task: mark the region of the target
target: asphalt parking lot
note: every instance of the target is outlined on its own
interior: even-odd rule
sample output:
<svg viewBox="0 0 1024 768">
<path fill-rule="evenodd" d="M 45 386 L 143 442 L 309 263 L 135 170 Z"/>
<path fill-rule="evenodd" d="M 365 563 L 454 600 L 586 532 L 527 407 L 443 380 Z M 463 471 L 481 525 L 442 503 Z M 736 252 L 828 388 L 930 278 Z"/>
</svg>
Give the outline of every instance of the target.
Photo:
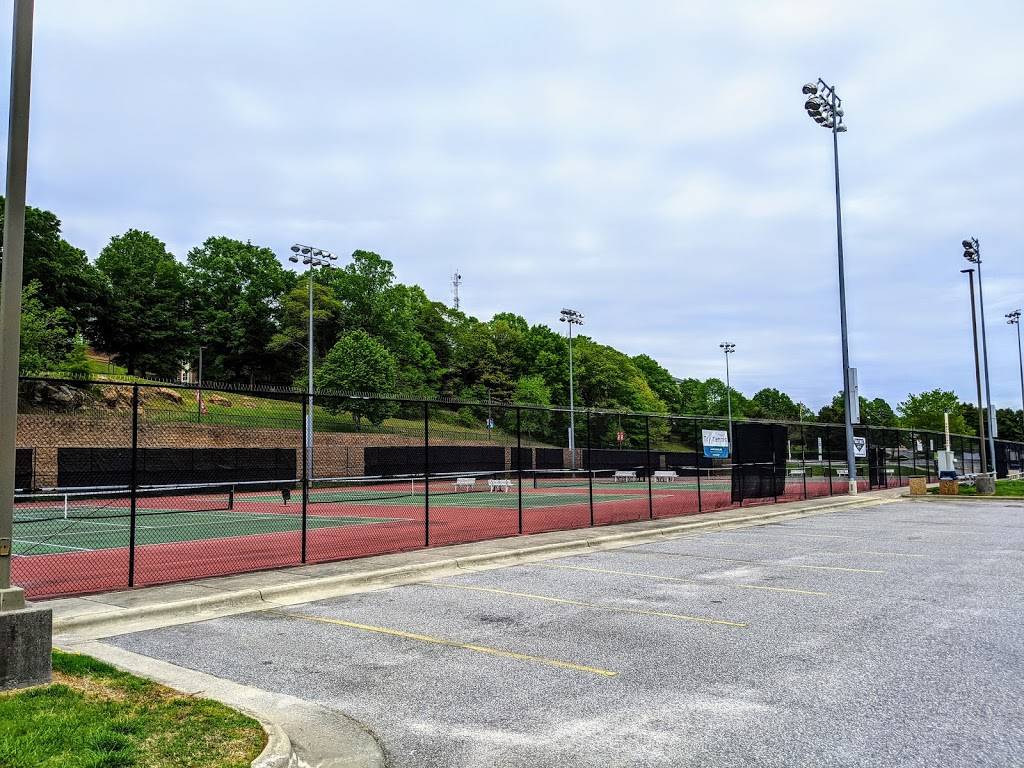
<svg viewBox="0 0 1024 768">
<path fill-rule="evenodd" d="M 748 528 L 688 536 L 609 551 L 475 573 L 297 606 L 124 635 L 109 641 L 123 648 L 254 686 L 290 694 L 336 708 L 362 721 L 378 735 L 395 768 L 447 766 L 1001 766 L 1024 764 L 1024 504 L 898 502 Z"/>
</svg>

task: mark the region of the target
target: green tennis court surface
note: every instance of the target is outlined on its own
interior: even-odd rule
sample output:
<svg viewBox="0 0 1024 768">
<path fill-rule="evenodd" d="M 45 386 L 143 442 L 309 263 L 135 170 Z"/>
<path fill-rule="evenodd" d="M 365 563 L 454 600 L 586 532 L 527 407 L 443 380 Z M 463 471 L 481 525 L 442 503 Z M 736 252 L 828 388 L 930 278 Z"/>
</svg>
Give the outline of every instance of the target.
<svg viewBox="0 0 1024 768">
<path fill-rule="evenodd" d="M 301 524 L 301 511 L 297 507 L 281 513 L 231 512 L 149 512 L 137 515 L 136 540 L 138 545 L 163 544 L 299 531 Z M 57 519 L 16 523 L 13 551 L 16 556 L 40 555 L 115 548 L 129 546 L 129 517 L 108 517 L 93 519 Z M 384 523 L 404 522 L 405 518 L 346 516 L 308 514 L 307 525 L 309 530 Z"/>
</svg>

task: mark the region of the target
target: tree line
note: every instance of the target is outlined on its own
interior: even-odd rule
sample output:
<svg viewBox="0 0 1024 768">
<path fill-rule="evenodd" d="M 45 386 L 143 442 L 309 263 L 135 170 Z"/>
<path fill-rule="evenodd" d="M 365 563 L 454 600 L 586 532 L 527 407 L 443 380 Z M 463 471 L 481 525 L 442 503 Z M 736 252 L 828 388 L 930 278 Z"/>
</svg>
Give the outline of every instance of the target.
<svg viewBox="0 0 1024 768">
<path fill-rule="evenodd" d="M 545 405 L 568 403 L 568 345 L 565 335 L 506 311 L 485 322 L 429 298 L 419 286 L 397 283 L 392 263 L 374 252 L 357 250 L 344 265 L 298 274 L 285 268 L 271 248 L 222 236 L 210 237 L 178 259 L 157 236 L 134 228 L 112 238 L 94 259 L 64 239 L 57 215 L 29 206 L 26 216 L 21 368 L 25 373 L 48 371 L 87 373 L 86 344 L 109 356 L 130 374 L 175 378 L 184 365 L 194 366 L 202 346 L 205 380 L 239 384 L 288 384 L 305 387 L 308 279 L 313 279 L 316 385 L 325 389 Z M 573 344 L 576 403 L 601 408 L 668 414 L 694 414 L 722 418 L 727 414 L 727 386 L 719 379 L 676 378 L 648 354 L 631 356 L 581 334 Z M 882 398 L 860 399 L 861 422 L 868 425 L 942 430 L 944 412 L 950 411 L 952 431 L 973 435 L 977 424 L 977 411 L 951 392 L 938 389 L 909 396 L 894 408 Z M 732 389 L 733 416 L 810 422 L 843 422 L 843 394 L 815 412 L 776 388 L 767 387 L 748 397 Z M 1000 438 L 1024 440 L 1021 411 L 997 410 Z M 385 404 L 354 405 L 354 415 L 378 422 L 393 413 Z"/>
</svg>

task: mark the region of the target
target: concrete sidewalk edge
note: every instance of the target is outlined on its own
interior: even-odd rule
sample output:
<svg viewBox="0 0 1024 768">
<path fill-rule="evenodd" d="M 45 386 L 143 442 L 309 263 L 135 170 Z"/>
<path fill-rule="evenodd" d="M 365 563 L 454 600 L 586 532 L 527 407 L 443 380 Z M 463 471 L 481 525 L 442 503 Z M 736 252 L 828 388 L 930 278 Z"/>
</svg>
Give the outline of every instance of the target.
<svg viewBox="0 0 1024 768">
<path fill-rule="evenodd" d="M 268 735 L 268 745 L 252 764 L 253 768 L 384 768 L 386 764 L 383 749 L 370 731 L 357 721 L 340 712 L 293 697 L 247 686 L 95 641 L 62 644 L 62 650 L 87 654 L 123 670 L 152 680 L 187 694 L 212 699 L 259 719 Z"/>
<path fill-rule="evenodd" d="M 53 618 L 54 637 L 64 637 L 71 641 L 94 640 L 119 634 L 292 605 L 438 578 L 470 570 L 483 570 L 595 551 L 624 547 L 650 541 L 704 531 L 760 525 L 786 519 L 825 513 L 837 509 L 885 504 L 896 498 L 859 496 L 855 497 L 830 498 L 824 503 L 796 507 L 787 505 L 756 514 L 717 519 L 707 517 L 666 525 L 660 520 L 658 527 L 588 536 L 568 541 L 525 546 L 514 549 L 369 570 L 358 573 L 315 577 L 258 588 L 248 588 L 206 596 L 72 616 Z"/>
</svg>

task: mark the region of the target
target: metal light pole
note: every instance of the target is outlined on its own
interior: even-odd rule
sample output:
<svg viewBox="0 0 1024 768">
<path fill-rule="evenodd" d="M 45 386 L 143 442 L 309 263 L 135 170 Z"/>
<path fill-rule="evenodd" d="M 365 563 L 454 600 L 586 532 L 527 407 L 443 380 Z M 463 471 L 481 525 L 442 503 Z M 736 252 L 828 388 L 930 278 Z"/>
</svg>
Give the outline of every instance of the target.
<svg viewBox="0 0 1024 768">
<path fill-rule="evenodd" d="M 307 268 L 308 300 L 307 380 L 307 412 L 304 427 L 304 442 L 306 457 L 306 477 L 311 480 L 313 476 L 313 401 L 314 339 L 313 290 L 313 267 L 327 267 L 338 257 L 331 252 L 315 247 L 295 243 L 291 247 L 292 254 L 288 259 L 294 263 L 302 262 Z"/>
<path fill-rule="evenodd" d="M 727 395 L 728 430 L 730 449 L 730 455 L 734 451 L 733 436 L 733 428 L 731 412 L 731 388 L 729 366 L 729 355 L 734 353 L 736 345 L 734 343 L 724 342 L 719 345 L 723 351 L 725 356 L 726 373 Z"/>
<path fill-rule="evenodd" d="M 1024 354 L 1022 354 L 1020 323 L 1022 313 L 1019 308 L 1005 315 L 1008 324 L 1016 326 L 1017 334 L 1021 389 L 1022 407 L 1022 430 L 1024 430 Z"/>
<path fill-rule="evenodd" d="M 5 213 L 3 240 L 2 291 L 0 298 L 0 613 L 25 608 L 23 589 L 12 586 L 10 578 L 13 530 L 18 383 L 20 348 L 20 325 L 24 246 L 27 166 L 34 0 L 14 0 L 14 13 Z"/>
<path fill-rule="evenodd" d="M 969 275 L 969 281 L 971 308 L 972 334 L 976 379 L 978 406 L 979 438 L 982 474 L 987 474 L 987 459 L 985 429 L 985 421 L 983 409 L 981 375 L 977 329 L 977 321 L 974 294 L 974 269 L 965 269 L 960 271 Z"/>
<path fill-rule="evenodd" d="M 857 494 L 856 467 L 852 418 L 853 410 L 848 343 L 845 279 L 838 152 L 838 134 L 846 132 L 847 128 L 843 123 L 844 111 L 834 86 L 828 85 L 820 77 L 816 83 L 806 83 L 801 91 L 808 96 L 805 107 L 810 117 L 821 126 L 830 129 L 833 139 L 839 288 L 845 411 L 844 415 L 848 472 L 848 491 L 851 496 Z"/>
<path fill-rule="evenodd" d="M 964 256 L 968 261 L 977 265 L 979 305 L 981 319 L 982 353 L 987 411 L 987 431 L 989 443 L 989 454 L 994 460 L 995 454 L 995 414 L 992 406 L 990 386 L 990 377 L 987 350 L 987 339 L 984 306 L 980 248 L 979 240 L 973 237 L 962 241 Z"/>
<path fill-rule="evenodd" d="M 577 463 L 576 459 L 575 440 L 574 399 L 574 386 L 572 341 L 573 325 L 582 325 L 584 317 L 582 313 L 572 309 L 563 308 L 560 313 L 560 322 L 568 323 L 569 367 L 570 422 L 568 438 L 572 469 L 576 469 Z"/>
</svg>

